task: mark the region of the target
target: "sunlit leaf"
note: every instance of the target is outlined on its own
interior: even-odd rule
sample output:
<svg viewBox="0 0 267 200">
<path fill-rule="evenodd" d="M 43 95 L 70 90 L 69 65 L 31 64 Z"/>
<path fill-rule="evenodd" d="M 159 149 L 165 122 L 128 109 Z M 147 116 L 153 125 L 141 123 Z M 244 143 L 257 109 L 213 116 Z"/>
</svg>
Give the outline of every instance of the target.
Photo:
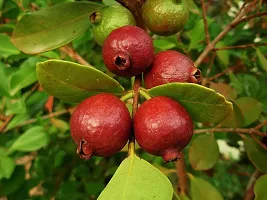
<svg viewBox="0 0 267 200">
<path fill-rule="evenodd" d="M 107 186 L 102 192 L 98 198 L 98 200 L 135 200 L 140 199 L 167 200 L 171 200 L 173 193 L 173 189 L 171 184 L 167 177 L 164 175 L 157 169 L 151 165 L 146 161 L 141 159 L 135 155 L 131 155 L 123 161 L 110 181 Z"/>
<path fill-rule="evenodd" d="M 0 181 L 3 178 L 9 179 L 13 172 L 15 168 L 15 161 L 11 158 L 7 156 L 2 155 L 1 157 L 0 155 Z"/>
<path fill-rule="evenodd" d="M 159 86 L 149 89 L 148 92 L 151 96 L 166 96 L 170 97 L 179 102 L 184 106 L 194 120 L 200 122 L 212 122 L 216 123 L 220 122 L 226 118 L 230 114 L 232 110 L 232 104 L 226 100 L 223 96 L 211 89 L 204 87 L 200 85 L 189 83 L 171 83 Z"/>
</svg>

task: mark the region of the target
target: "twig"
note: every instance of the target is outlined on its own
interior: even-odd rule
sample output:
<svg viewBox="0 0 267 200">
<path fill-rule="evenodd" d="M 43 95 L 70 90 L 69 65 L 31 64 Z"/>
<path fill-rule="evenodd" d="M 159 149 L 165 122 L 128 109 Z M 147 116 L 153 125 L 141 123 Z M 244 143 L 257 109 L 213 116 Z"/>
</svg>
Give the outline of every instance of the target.
<svg viewBox="0 0 267 200">
<path fill-rule="evenodd" d="M 264 144 L 256 137 L 255 136 L 254 134 L 250 134 L 250 135 L 254 141 L 260 145 L 263 149 L 267 151 L 267 146 Z"/>
<path fill-rule="evenodd" d="M 181 151 L 180 154 L 180 158 L 175 164 L 176 168 L 176 172 L 178 179 L 179 182 L 178 183 L 177 190 L 178 194 L 188 194 L 188 183 L 187 185 L 188 181 L 187 178 L 186 167 L 184 157 L 184 155 Z"/>
<path fill-rule="evenodd" d="M 71 109 L 73 109 L 73 108 L 69 108 L 67 109 L 66 109 L 58 111 L 42 116 L 41 119 L 43 119 L 43 120 L 51 118 L 65 114 L 70 112 Z M 21 127 L 29 124 L 37 122 L 38 120 L 37 118 L 33 118 L 31 119 L 26 121 L 19 124 L 15 127 L 11 129 L 8 130 L 11 130 L 15 128 Z M 5 132 L 6 132 L 6 130 L 2 131 Z"/>
<path fill-rule="evenodd" d="M 227 132 L 238 133 L 236 134 L 240 133 L 252 135 L 257 135 L 263 137 L 267 137 L 267 134 L 264 133 L 259 131 L 254 128 L 210 128 L 206 129 L 196 129 L 194 132 L 194 134 L 206 133 L 207 132 L 213 133 L 214 132 Z"/>
<path fill-rule="evenodd" d="M 137 26 L 141 27 L 142 29 L 146 30 L 142 16 L 142 12 L 141 10 L 142 4 L 146 1 L 144 0 L 115 0 L 118 2 L 123 6 L 129 9 L 133 15 L 135 19 Z"/>
<path fill-rule="evenodd" d="M 216 52 L 213 52 L 209 67 L 208 68 L 206 74 L 206 78 L 204 79 L 203 77 L 202 81 L 202 85 L 207 86 L 207 85 L 209 81 L 208 76 L 211 71 L 212 67 L 213 66 L 216 55 Z"/>
<path fill-rule="evenodd" d="M 238 64 L 232 67 L 228 68 L 225 70 L 217 74 L 216 74 L 213 76 L 209 78 L 208 77 L 208 81 L 211 81 L 225 74 L 230 71 L 232 71 L 239 67 L 243 65 L 244 64 L 240 61 Z"/>
<path fill-rule="evenodd" d="M 202 17 L 203 19 L 205 32 L 206 44 L 209 45 L 210 41 L 210 37 L 208 27 L 206 12 L 206 9 L 204 0 L 201 0 L 202 10 Z"/>
<path fill-rule="evenodd" d="M 74 60 L 75 60 L 79 63 L 83 65 L 89 66 L 90 67 L 94 67 L 91 65 L 84 59 L 72 48 L 68 46 L 65 46 L 58 48 L 61 49 L 59 50 L 65 53 Z"/>
<path fill-rule="evenodd" d="M 252 2 L 239 13 L 237 15 L 231 23 L 227 25 L 221 33 L 208 45 L 206 47 L 204 50 L 197 59 L 194 63 L 195 66 L 198 67 L 208 54 L 211 50 L 213 50 L 216 44 L 232 29 L 237 25 L 242 22 L 241 20 L 255 5 L 257 1 L 258 0 L 255 0 Z"/>
<path fill-rule="evenodd" d="M 133 99 L 132 116 L 133 117 L 134 117 L 136 112 L 138 108 L 139 92 L 141 84 L 142 76 L 143 75 L 139 75 L 135 77 L 135 79 L 133 89 L 134 94 Z M 134 153 L 135 145 L 135 140 L 134 131 L 132 127 L 132 130 L 131 135 L 129 139 L 128 151 L 128 155 L 130 155 Z"/>
<path fill-rule="evenodd" d="M 218 48 L 214 48 L 213 50 L 217 51 L 222 50 L 237 49 L 242 49 L 251 47 L 260 46 L 266 46 L 267 44 L 267 42 L 262 42 L 264 43 L 257 43 L 251 44 L 241 45 L 233 46 L 229 46 Z"/>
<path fill-rule="evenodd" d="M 252 175 L 248 183 L 245 195 L 244 196 L 244 200 L 253 200 L 255 196 L 254 193 L 254 191 L 253 191 L 256 180 L 264 173 L 260 172 L 257 168 Z"/>
<path fill-rule="evenodd" d="M 261 123 L 256 126 L 255 127 L 256 130 L 258 130 L 262 128 L 263 126 L 267 125 L 267 120 L 265 120 L 265 121 Z"/>
<path fill-rule="evenodd" d="M 236 21 L 236 22 L 232 24 L 232 28 L 236 27 L 237 25 L 241 23 L 257 17 L 261 17 L 262 16 L 267 15 L 267 11 L 263 12 L 261 12 L 251 15 L 247 17 L 245 17 L 243 18 L 238 21 Z"/>
</svg>

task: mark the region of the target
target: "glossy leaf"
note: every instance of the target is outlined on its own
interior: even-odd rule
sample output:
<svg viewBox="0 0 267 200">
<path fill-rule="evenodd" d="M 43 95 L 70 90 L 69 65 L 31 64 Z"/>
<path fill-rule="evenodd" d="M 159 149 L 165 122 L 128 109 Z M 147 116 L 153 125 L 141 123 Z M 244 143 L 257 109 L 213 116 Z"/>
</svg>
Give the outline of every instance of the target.
<svg viewBox="0 0 267 200">
<path fill-rule="evenodd" d="M 259 82 L 256 77 L 252 76 L 253 75 L 246 74 L 245 76 L 244 74 L 244 78 L 243 83 L 245 91 L 247 95 L 248 96 L 253 97 L 257 97 L 258 94 L 260 90 L 260 86 L 261 87 Z"/>
<path fill-rule="evenodd" d="M 224 67 L 227 67 L 229 63 L 229 51 L 227 50 L 218 50 L 220 51 L 216 51 L 216 53 L 220 62 L 222 63 Z M 216 48 L 220 48 L 225 47 L 225 44 L 221 41 L 216 44 Z"/>
<path fill-rule="evenodd" d="M 11 158 L 7 156 L 3 155 L 1 155 L 0 160 L 0 181 L 3 178 L 9 179 L 11 176 L 15 168 L 15 161 Z"/>
<path fill-rule="evenodd" d="M 90 2 L 68 2 L 56 5 L 50 8 L 46 8 L 39 11 L 34 12 L 25 14 L 19 22 L 16 27 L 11 40 L 16 46 L 24 52 L 30 54 L 34 54 L 54 49 L 64 45 L 70 42 L 86 31 L 91 25 L 89 17 L 92 13 L 102 8 L 102 5 Z"/>
<path fill-rule="evenodd" d="M 120 93 L 124 91 L 121 85 L 115 80 L 104 73 L 94 68 L 77 64 L 71 62 L 56 60 L 50 60 L 45 62 L 39 63 L 37 65 L 37 73 L 38 79 L 40 83 L 46 92 L 62 100 L 70 102 L 79 102 L 92 95 L 102 92 Z"/>
<path fill-rule="evenodd" d="M 259 177 L 254 186 L 255 199 L 253 200 L 266 200 L 267 198 L 266 188 L 267 182 L 267 174 L 264 175 L 260 177 Z"/>
<path fill-rule="evenodd" d="M 197 136 L 191 143 L 189 149 L 189 160 L 192 167 L 196 170 L 206 170 L 211 168 L 215 165 L 219 158 L 219 148 L 217 143 L 213 135 L 211 134 L 205 134 L 203 135 Z"/>
<path fill-rule="evenodd" d="M 217 189 L 204 179 L 195 177 L 193 175 L 189 174 L 190 182 L 190 186 L 191 196 L 192 200 L 223 200 L 223 198 Z"/>
<path fill-rule="evenodd" d="M 11 91 L 10 92 L 12 96 L 22 89 L 32 84 L 37 81 L 36 70 L 36 64 L 38 61 L 38 59 L 34 57 L 31 57 L 24 62 L 16 72 L 12 74 L 10 82 Z"/>
<path fill-rule="evenodd" d="M 36 126 L 29 129 L 18 138 L 17 139 L 8 150 L 8 154 L 9 154 L 15 151 L 19 151 L 26 152 L 35 151 L 47 145 L 49 141 L 48 135 L 45 131 L 43 127 L 39 126 Z"/>
<path fill-rule="evenodd" d="M 11 55 L 15 55 L 20 53 L 20 52 L 11 42 L 9 36 L 2 34 L 0 34 L 0 58 L 3 57 L 1 58 L 6 58 L 10 56 Z"/>
<path fill-rule="evenodd" d="M 151 96 L 166 96 L 170 97 L 179 102 L 184 106 L 194 120 L 200 122 L 212 122 L 216 123 L 220 122 L 226 118 L 230 114 L 232 110 L 232 104 L 226 100 L 223 96 L 211 89 L 204 87 L 200 85 L 189 83 L 171 83 L 159 86 L 149 89 L 148 92 Z"/>
<path fill-rule="evenodd" d="M 1 62 L 0 63 L 0 78 L 1 82 L 0 87 L 0 95 L 9 96 L 10 96 L 10 90 L 9 81 L 7 77 L 5 64 Z"/>
<path fill-rule="evenodd" d="M 210 84 L 210 88 L 215 90 L 217 92 L 221 94 L 227 98 L 232 100 L 236 99 L 237 95 L 235 89 L 229 85 L 224 83 L 217 83 L 211 82 Z"/>
<path fill-rule="evenodd" d="M 107 186 L 102 192 L 98 198 L 98 200 L 135 200 L 140 199 L 167 200 L 171 200 L 173 195 L 173 189 L 171 184 L 167 177 L 164 175 L 157 169 L 151 165 L 146 161 L 141 159 L 135 155 L 131 155 L 123 161 L 110 181 Z"/>
<path fill-rule="evenodd" d="M 260 63 L 260 65 L 264 71 L 265 70 L 267 73 L 267 60 L 262 53 L 257 47 L 256 49 L 257 55 L 259 59 Z"/>
<path fill-rule="evenodd" d="M 251 138 L 247 136 L 244 136 L 242 137 L 247 155 L 250 160 L 254 165 L 256 168 L 265 173 L 267 173 L 267 167 L 266 163 L 267 157 L 267 151 L 265 150 L 257 143 Z"/>
<path fill-rule="evenodd" d="M 244 117 L 244 126 L 250 125 L 252 123 L 257 120 L 261 113 L 262 109 L 260 102 L 258 102 L 255 98 L 249 97 L 243 97 L 236 100 L 236 103 L 240 109 Z"/>
</svg>

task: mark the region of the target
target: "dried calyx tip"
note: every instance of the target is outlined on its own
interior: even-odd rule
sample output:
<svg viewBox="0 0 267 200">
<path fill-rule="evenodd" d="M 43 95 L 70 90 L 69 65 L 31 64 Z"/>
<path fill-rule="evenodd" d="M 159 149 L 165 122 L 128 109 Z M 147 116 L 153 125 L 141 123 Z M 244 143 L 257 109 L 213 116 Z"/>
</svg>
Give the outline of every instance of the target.
<svg viewBox="0 0 267 200">
<path fill-rule="evenodd" d="M 202 79 L 201 71 L 198 69 L 196 69 L 192 75 L 191 79 L 192 77 L 192 81 L 190 82 L 196 83 L 200 83 Z"/>
<path fill-rule="evenodd" d="M 90 15 L 90 20 L 92 23 L 96 23 L 100 22 L 102 17 L 100 12 L 95 12 Z"/>
<path fill-rule="evenodd" d="M 114 62 L 118 69 L 123 71 L 124 70 L 128 69 L 130 66 L 130 61 L 129 56 L 126 56 L 122 54 L 118 55 L 117 55 L 114 60 Z"/>
<path fill-rule="evenodd" d="M 180 159 L 180 154 L 178 150 L 176 149 L 169 149 L 165 151 L 164 151 L 162 155 L 163 160 L 167 163 L 169 162 L 176 161 L 179 159 Z"/>
<path fill-rule="evenodd" d="M 92 151 L 90 147 L 86 145 L 86 141 L 82 139 L 79 144 L 79 145 L 77 149 L 77 154 L 78 154 L 80 158 L 87 160 L 91 158 L 92 154 Z"/>
</svg>

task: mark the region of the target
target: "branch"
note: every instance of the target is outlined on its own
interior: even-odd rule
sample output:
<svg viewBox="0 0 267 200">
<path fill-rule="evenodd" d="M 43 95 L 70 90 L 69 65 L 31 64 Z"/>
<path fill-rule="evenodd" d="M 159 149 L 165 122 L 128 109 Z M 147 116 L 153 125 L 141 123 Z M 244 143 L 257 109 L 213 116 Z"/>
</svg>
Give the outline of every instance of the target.
<svg viewBox="0 0 267 200">
<path fill-rule="evenodd" d="M 65 46 L 58 48 L 61 49 L 59 50 L 65 53 L 74 60 L 83 65 L 89 66 L 90 67 L 94 67 L 91 65 L 84 59 L 72 48 L 68 46 Z"/>
<path fill-rule="evenodd" d="M 180 153 L 180 159 L 176 162 L 175 163 L 176 168 L 176 172 L 178 179 L 179 182 L 178 183 L 177 190 L 178 194 L 188 194 L 188 186 L 187 182 L 188 182 L 187 178 L 186 167 L 184 157 L 184 155 L 181 151 Z"/>
<path fill-rule="evenodd" d="M 73 108 L 74 110 L 74 107 L 70 108 L 62 110 L 56 112 L 50 113 L 41 117 L 42 120 L 43 118 L 43 120 L 52 118 L 58 116 L 68 113 L 70 113 Z M 19 124 L 15 127 L 11 129 L 8 130 L 11 130 L 15 128 L 21 127 L 29 124 L 37 122 L 38 120 L 37 118 L 33 118 L 31 119 L 26 121 Z M 3 132 L 7 132 L 7 130 L 3 130 Z"/>
<path fill-rule="evenodd" d="M 267 134 L 259 131 L 257 129 L 253 128 L 210 128 L 206 129 L 196 129 L 194 132 L 194 134 L 197 134 L 209 132 L 211 133 L 218 132 L 227 132 L 238 133 L 236 134 L 240 133 L 252 135 L 255 135 L 263 137 L 267 137 Z"/>
<path fill-rule="evenodd" d="M 242 49 L 251 47 L 260 46 L 267 46 L 267 42 L 262 42 L 264 43 L 260 43 L 248 44 L 244 45 L 230 46 L 218 48 L 217 48 L 212 49 L 216 51 L 220 50 L 224 50 L 235 49 Z"/>
<path fill-rule="evenodd" d="M 261 12 L 251 15 L 247 17 L 245 17 L 238 21 L 232 24 L 232 28 L 236 27 L 237 25 L 241 23 L 257 17 L 261 17 L 262 16 L 267 15 L 267 11 L 263 12 Z"/>
<path fill-rule="evenodd" d="M 244 200 L 253 200 L 255 196 L 254 193 L 254 191 L 253 191 L 256 180 L 264 173 L 260 172 L 257 168 L 252 175 L 248 183 L 246 191 L 244 198 Z"/>
<path fill-rule="evenodd" d="M 206 9 L 204 0 L 201 0 L 202 10 L 202 17 L 203 19 L 205 32 L 206 44 L 209 45 L 210 41 L 210 37 L 208 29 L 208 26 L 206 14 Z"/>
<path fill-rule="evenodd" d="M 206 47 L 204 50 L 197 59 L 194 63 L 195 66 L 198 67 L 208 54 L 211 50 L 213 50 L 216 44 L 232 29 L 237 25 L 243 21 L 241 20 L 255 5 L 257 1 L 258 0 L 255 0 L 248 5 L 248 6 L 241 10 L 241 12 L 237 14 L 237 15 L 231 23 L 227 25 L 223 31 L 208 45 Z"/>
</svg>

